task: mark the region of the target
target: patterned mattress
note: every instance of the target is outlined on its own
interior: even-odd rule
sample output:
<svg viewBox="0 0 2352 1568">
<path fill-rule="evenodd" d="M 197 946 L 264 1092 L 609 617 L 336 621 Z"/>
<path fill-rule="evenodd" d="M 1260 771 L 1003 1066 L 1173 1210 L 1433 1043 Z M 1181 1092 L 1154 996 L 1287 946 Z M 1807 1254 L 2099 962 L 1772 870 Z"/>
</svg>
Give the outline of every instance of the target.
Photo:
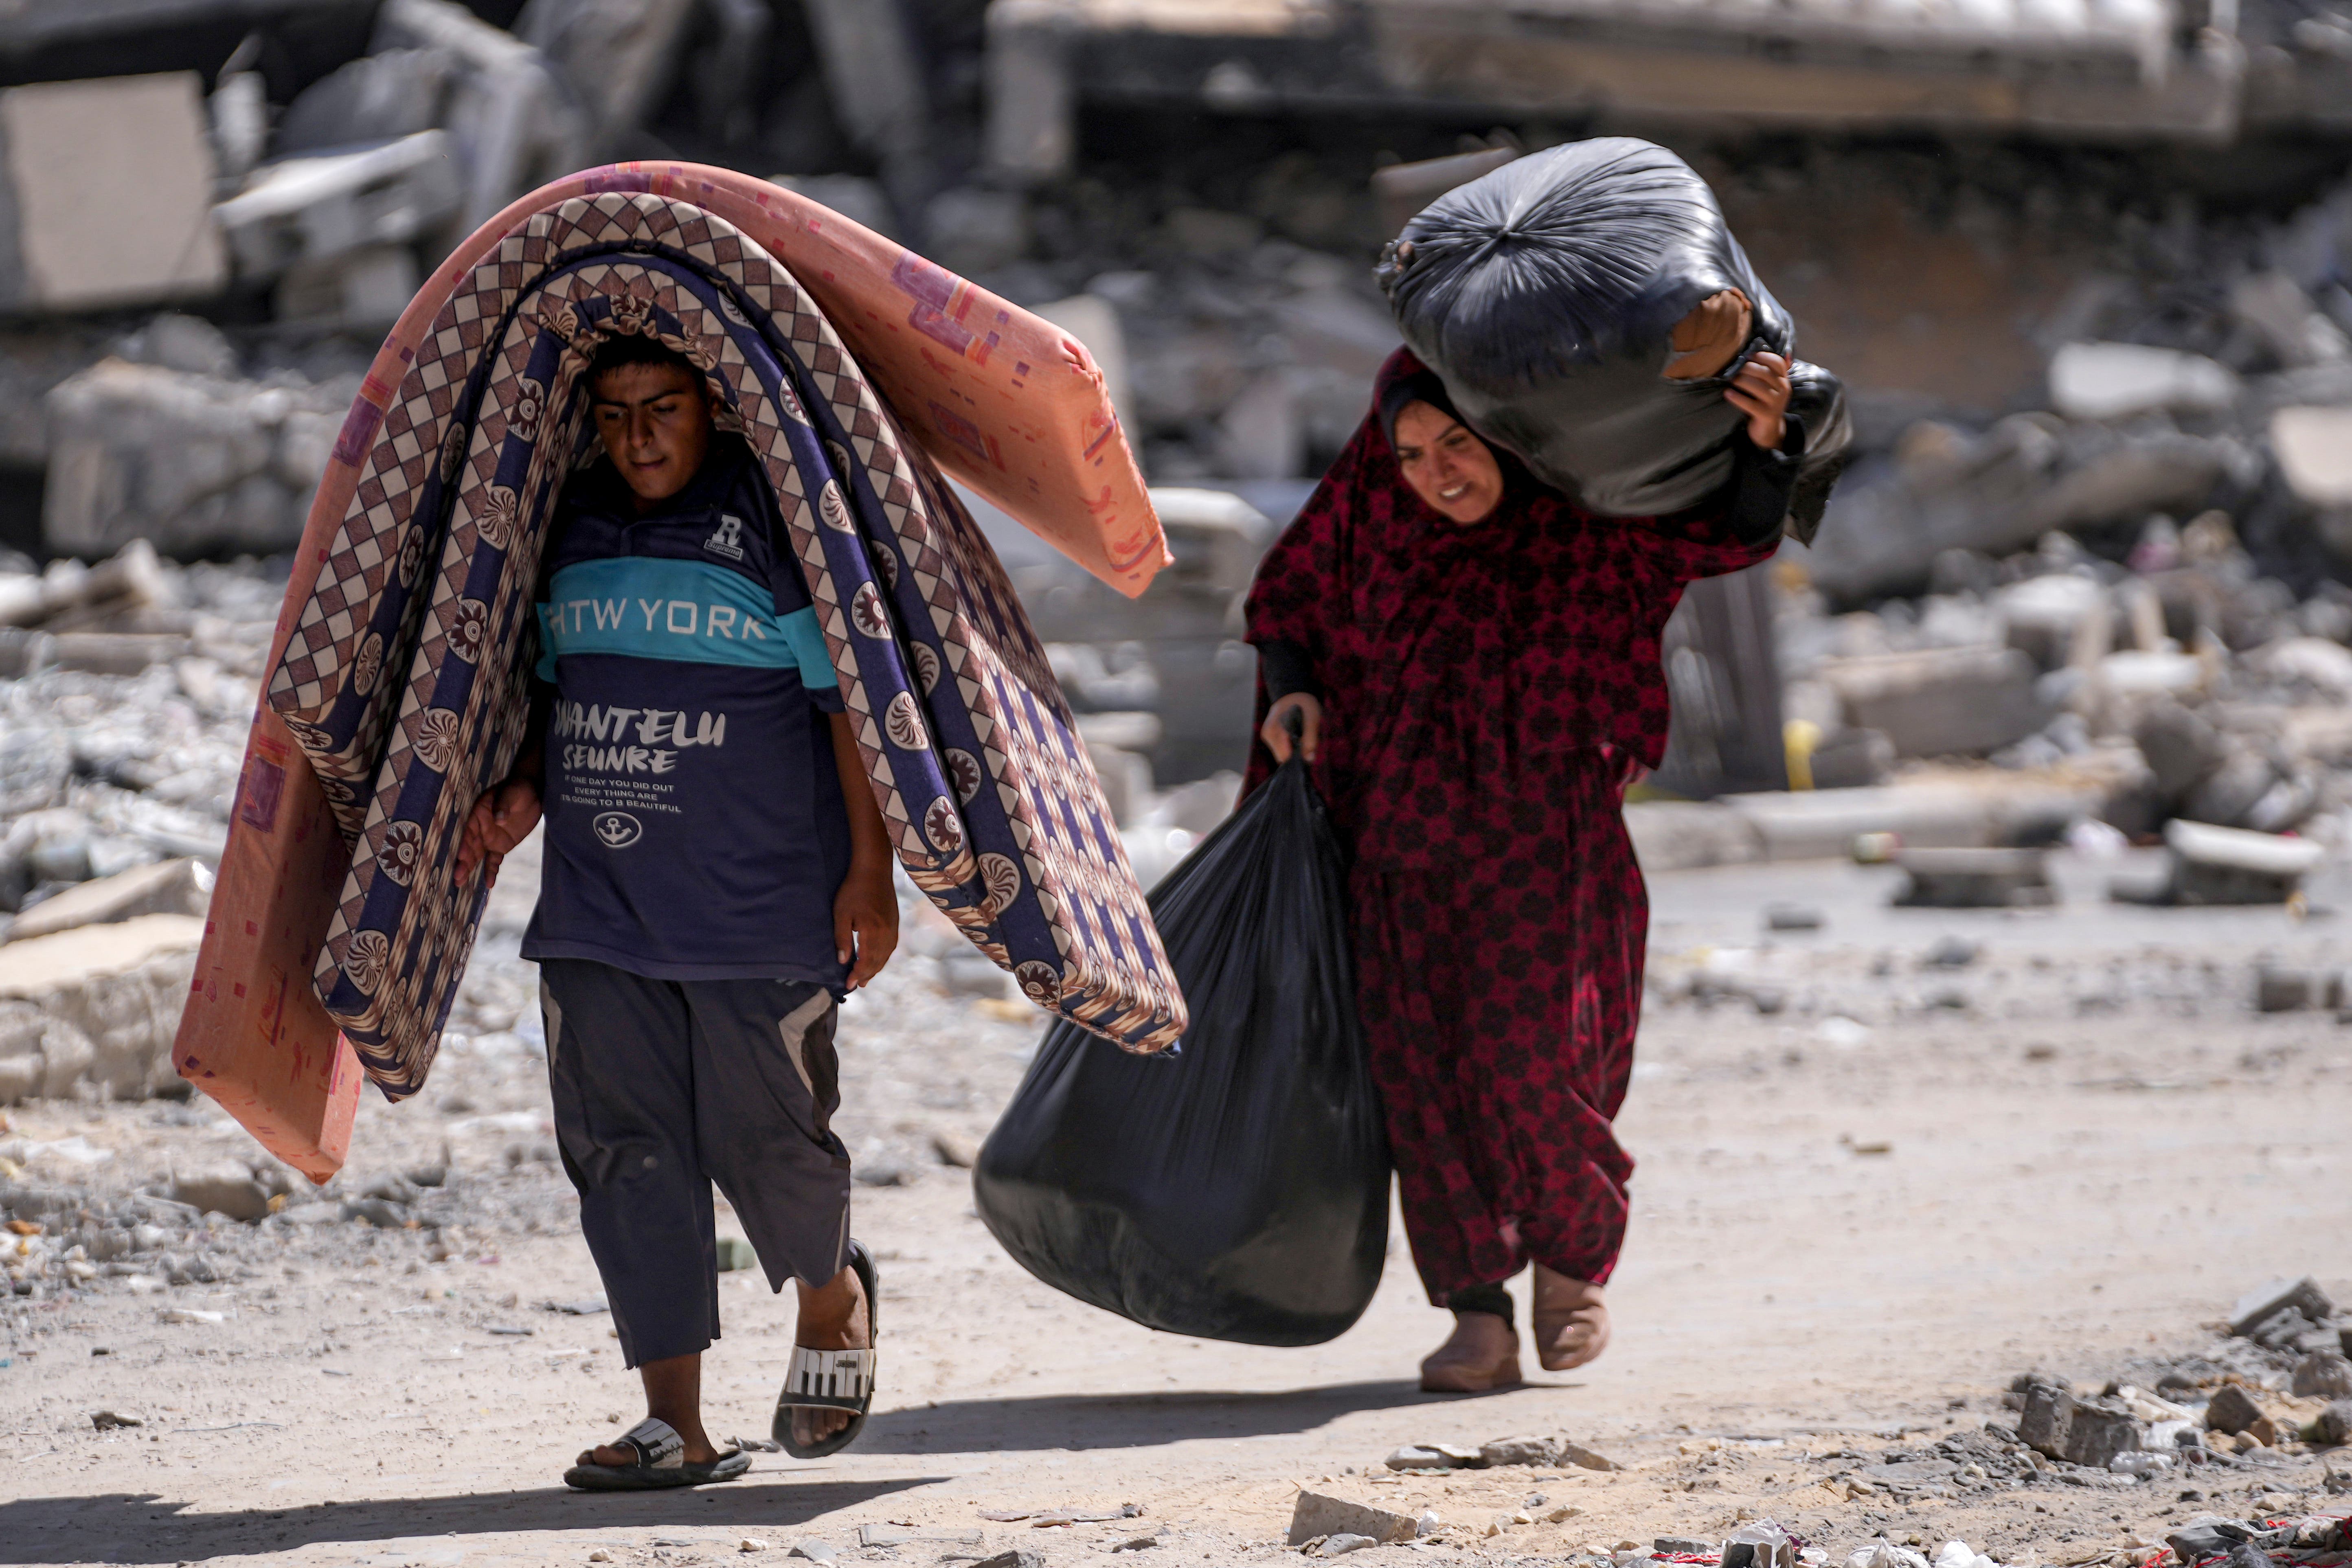
<svg viewBox="0 0 2352 1568">
<path fill-rule="evenodd" d="M 485 883 L 454 886 L 450 867 L 463 819 L 479 791 L 504 776 L 520 743 L 537 635 L 531 600 L 548 522 L 566 478 L 594 454 L 581 374 L 594 348 L 615 333 L 651 334 L 700 367 L 768 472 L 810 588 L 877 800 L 910 879 L 1037 1004 L 1134 1051 L 1164 1049 L 1183 1033 L 1185 1007 L 1066 705 L 1032 628 L 983 537 L 806 293 L 781 264 L 720 217 L 660 195 L 611 193 L 560 202 L 521 222 L 456 286 L 376 423 L 362 398 L 341 442 L 362 478 L 267 693 L 310 758 L 351 849 L 350 871 L 315 972 L 320 996 L 388 1098 L 413 1094 L 424 1082 L 484 907 Z"/>
</svg>

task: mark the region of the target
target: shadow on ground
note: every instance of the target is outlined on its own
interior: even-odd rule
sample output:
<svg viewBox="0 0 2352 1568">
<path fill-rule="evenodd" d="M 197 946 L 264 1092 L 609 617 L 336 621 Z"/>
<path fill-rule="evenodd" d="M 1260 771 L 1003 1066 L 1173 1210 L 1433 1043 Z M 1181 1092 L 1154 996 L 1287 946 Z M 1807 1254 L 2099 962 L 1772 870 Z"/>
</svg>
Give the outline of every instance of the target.
<svg viewBox="0 0 2352 1568">
<path fill-rule="evenodd" d="M 857 1446 L 859 1452 L 898 1454 L 1138 1447 L 1202 1438 L 1224 1439 L 1305 1432 L 1354 1413 L 1441 1402 L 1459 1396 L 1424 1394 L 1413 1382 L 1394 1380 L 1269 1393 L 1191 1392 L 960 1400 L 875 1415 Z"/>
<path fill-rule="evenodd" d="M 354 1544 L 404 1541 L 403 1559 L 437 1567 L 464 1556 L 467 1536 L 506 1531 L 595 1531 L 649 1527 L 786 1531 L 829 1513 L 887 1495 L 932 1484 L 941 1477 L 909 1477 L 861 1482 L 758 1479 L 718 1487 L 634 1493 L 579 1493 L 562 1488 L 190 1514 L 179 1512 L 188 1504 L 147 1494 L 110 1493 L 81 1497 L 24 1498 L 0 1502 L 0 1563 L 185 1563 L 220 1556 L 275 1552 L 322 1542 Z"/>
</svg>

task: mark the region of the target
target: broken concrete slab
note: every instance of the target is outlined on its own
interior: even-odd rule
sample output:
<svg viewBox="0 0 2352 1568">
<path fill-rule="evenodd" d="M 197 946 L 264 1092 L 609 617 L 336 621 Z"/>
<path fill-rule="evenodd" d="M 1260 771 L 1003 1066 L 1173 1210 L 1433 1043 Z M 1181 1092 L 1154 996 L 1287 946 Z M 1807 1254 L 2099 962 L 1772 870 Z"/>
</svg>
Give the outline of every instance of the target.
<svg viewBox="0 0 2352 1568">
<path fill-rule="evenodd" d="M 371 52 L 394 47 L 444 50 L 458 66 L 441 127 L 449 134 L 464 175 L 464 195 L 455 222 L 459 232 L 478 226 L 516 197 L 585 163 L 586 125 L 550 62 L 540 50 L 478 18 L 454 0 L 383 0 Z"/>
<path fill-rule="evenodd" d="M 2032 659 L 2013 648 L 1988 647 L 1928 650 L 1823 660 L 1814 673 L 1838 695 L 1851 726 L 1885 733 L 1900 756 L 1982 755 L 2039 731 L 2053 714 L 2036 694 L 2037 671 Z"/>
<path fill-rule="evenodd" d="M 2046 851 L 2036 848 L 1908 848 L 1898 853 L 1895 861 L 1909 879 L 1892 901 L 1897 906 L 1926 908 L 2043 908 L 2058 903 L 2058 892 L 2049 878 Z"/>
<path fill-rule="evenodd" d="M 528 0 L 512 26 L 517 37 L 541 51 L 586 110 L 596 137 L 588 155 L 603 159 L 628 154 L 628 140 L 655 112 L 677 75 L 688 29 L 698 8 L 695 0 Z"/>
<path fill-rule="evenodd" d="M 435 128 L 371 146 L 310 153 L 267 163 L 250 173 L 238 195 L 220 204 L 214 213 L 241 277 L 272 279 L 298 264 L 324 262 L 366 247 L 409 245 L 454 218 L 464 197 L 451 137 Z"/>
<path fill-rule="evenodd" d="M 2314 1277 L 2277 1279 L 2244 1295 L 2232 1307 L 2229 1321 L 2233 1334 L 2248 1335 L 2259 1325 L 2282 1311 L 2294 1309 L 2316 1322 L 2332 1317 L 2336 1310 L 2334 1301 Z"/>
<path fill-rule="evenodd" d="M 2238 377 L 2225 366 L 2203 355 L 2145 345 L 2108 342 L 2078 342 L 2062 346 L 2053 357 L 2048 374 L 2052 406 L 2070 419 L 2111 420 L 2158 410 L 2208 411 L 2229 407 L 2240 391 Z"/>
<path fill-rule="evenodd" d="M 24 941 L 84 926 L 114 923 L 151 914 L 203 915 L 209 904 L 213 876 L 198 860 L 183 858 L 162 861 L 78 885 L 46 900 L 11 922 L 4 937 L 6 942 Z"/>
<path fill-rule="evenodd" d="M 2038 1384 L 2029 1388 L 2019 1425 L 2019 1439 L 2052 1458 L 2095 1468 L 2106 1469 L 2116 1455 L 2140 1449 L 2141 1425 L 2128 1411 L 2102 1401 L 2078 1400 L 2072 1393 L 2053 1384 Z"/>
<path fill-rule="evenodd" d="M 2326 858 L 2325 847 L 2310 840 L 2174 818 L 2164 826 L 2164 837 L 2172 858 L 2167 880 L 2154 889 L 2119 884 L 2111 889 L 2111 896 L 2124 901 L 2181 905 L 2238 905 L 2284 903 L 2299 890 L 2303 879 Z"/>
<path fill-rule="evenodd" d="M 210 216 L 215 173 L 201 79 L 194 71 L 34 84 L 0 91 L 0 140 L 5 146 L 6 204 L 16 241 L 0 255 L 0 308 L 13 311 L 76 310 L 213 295 L 228 281 L 224 250 Z"/>
<path fill-rule="evenodd" d="M 2352 406 L 2290 406 L 2277 409 L 2270 423 L 2271 444 L 2281 471 L 2296 498 L 2317 507 L 2352 507 Z"/>
<path fill-rule="evenodd" d="M 345 411 L 342 400 L 310 385 L 234 382 L 110 359 L 62 384 L 49 395 L 54 454 L 43 501 L 44 541 L 58 553 L 96 558 L 145 539 L 177 555 L 226 550 L 261 553 L 290 549 L 299 539 L 311 496 L 330 456 Z"/>
<path fill-rule="evenodd" d="M 1363 1535 L 1386 1544 L 1412 1540 L 1418 1531 L 1413 1516 L 1303 1489 L 1297 1497 L 1286 1541 L 1294 1549 L 1319 1538 L 1343 1533 Z"/>
<path fill-rule="evenodd" d="M 68 1093 L 80 1082 L 99 1083 L 115 1099 L 142 1099 L 179 1084 L 169 1056 L 205 922 L 195 916 L 157 913 L 104 925 L 86 926 L 0 946 L 0 998 L 26 1001 L 47 1017 L 66 1023 L 88 1041 L 89 1058 L 68 1060 L 76 1049 L 68 1037 L 48 1036 L 41 1048 L 69 1053 L 46 1059 L 40 1093 L 50 1098 Z M 0 1047 L 0 1056 L 29 1054 L 20 1034 L 18 1045 Z"/>
<path fill-rule="evenodd" d="M 1997 784 L 1937 781 L 1851 789 L 1732 795 L 1717 804 L 1738 816 L 1756 833 L 1765 860 L 1845 858 L 1859 836 L 1890 834 L 1901 847 L 1986 847 L 2045 840 L 2074 821 L 2097 813 L 2107 792 L 2096 782 L 2006 776 Z"/>
</svg>

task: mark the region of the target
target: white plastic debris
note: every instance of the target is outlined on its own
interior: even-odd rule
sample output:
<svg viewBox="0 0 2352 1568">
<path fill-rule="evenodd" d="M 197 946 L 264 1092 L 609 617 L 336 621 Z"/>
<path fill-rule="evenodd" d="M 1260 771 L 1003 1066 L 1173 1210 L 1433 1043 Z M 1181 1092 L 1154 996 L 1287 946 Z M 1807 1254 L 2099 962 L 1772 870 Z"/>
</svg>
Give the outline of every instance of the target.
<svg viewBox="0 0 2352 1568">
<path fill-rule="evenodd" d="M 2144 1450 L 2133 1450 L 2114 1455 L 2108 1468 L 2115 1473 L 2147 1479 L 2170 1469 L 2175 1462 L 2169 1455 Z"/>
<path fill-rule="evenodd" d="M 1855 1552 L 1846 1560 L 1845 1568 L 1928 1568 L 1927 1559 L 1920 1552 L 1895 1545 L 1885 1539 L 1880 1539 Z"/>
<path fill-rule="evenodd" d="M 1955 1540 L 1945 1542 L 1936 1552 L 1933 1559 L 1933 1568 L 2000 1568 L 1990 1556 L 1978 1552 L 1965 1542 Z"/>
</svg>

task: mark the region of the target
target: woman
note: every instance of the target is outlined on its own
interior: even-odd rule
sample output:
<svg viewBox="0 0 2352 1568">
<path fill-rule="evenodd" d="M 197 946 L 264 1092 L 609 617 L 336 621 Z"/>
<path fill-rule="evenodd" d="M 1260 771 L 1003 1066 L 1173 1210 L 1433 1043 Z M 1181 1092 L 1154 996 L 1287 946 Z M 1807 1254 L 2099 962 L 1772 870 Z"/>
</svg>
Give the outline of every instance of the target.
<svg viewBox="0 0 2352 1568">
<path fill-rule="evenodd" d="M 1788 362 L 1759 352 L 1730 378 L 1725 396 L 1746 416 L 1733 479 L 1706 504 L 1664 519 L 1597 517 L 1545 488 L 1462 424 L 1437 377 L 1402 349 L 1381 370 L 1372 412 L 1262 565 L 1248 601 L 1248 636 L 1260 653 L 1265 707 L 1253 782 L 1290 755 L 1292 714 L 1338 829 L 1349 847 L 1360 1011 L 1396 1161 L 1407 1236 L 1432 1301 L 1455 1312 L 1454 1333 L 1422 1366 L 1423 1389 L 1477 1392 L 1519 1382 L 1519 1344 L 1505 1280 L 1534 1263 L 1533 1342 L 1546 1370 L 1570 1369 L 1600 1355 L 1610 1335 L 1602 1291 L 1621 1249 L 1631 1163 L 1610 1127 L 1627 1087 L 1644 959 L 1647 896 L 1622 819 L 1622 790 L 1636 769 L 1659 763 L 1668 721 L 1659 636 L 1686 584 L 1765 561 L 1776 546 L 1805 434 L 1790 416 Z"/>
</svg>

